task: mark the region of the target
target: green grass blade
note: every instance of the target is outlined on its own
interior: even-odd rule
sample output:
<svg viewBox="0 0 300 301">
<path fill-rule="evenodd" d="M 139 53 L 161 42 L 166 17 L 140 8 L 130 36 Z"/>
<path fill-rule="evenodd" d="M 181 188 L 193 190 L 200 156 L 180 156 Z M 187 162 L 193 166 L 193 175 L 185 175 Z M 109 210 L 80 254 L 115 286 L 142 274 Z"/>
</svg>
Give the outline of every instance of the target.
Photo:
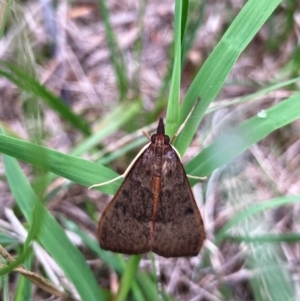
<svg viewBox="0 0 300 301">
<path fill-rule="evenodd" d="M 205 2 L 201 1 L 192 1 L 194 2 L 190 2 L 189 9 L 189 19 L 185 33 L 184 41 L 182 49 L 183 57 L 185 61 L 187 57 L 187 54 L 192 47 L 194 43 L 198 36 L 199 28 L 204 21 L 205 19 L 205 11 L 208 6 L 207 6 Z M 185 1 L 188 2 L 190 1 Z"/>
<path fill-rule="evenodd" d="M 119 293 L 124 295 L 128 294 L 124 290 L 126 289 L 128 293 L 128 286 L 131 287 L 133 295 L 135 296 L 136 300 L 141 301 L 145 300 L 138 281 L 134 279 L 140 280 L 140 276 L 133 272 L 137 267 L 137 258 L 130 259 L 131 263 L 126 264 L 122 256 L 108 251 L 102 250 L 99 245 L 98 241 L 92 238 L 82 231 L 77 225 L 69 221 L 65 221 L 67 227 L 79 235 L 87 246 L 96 254 L 109 266 L 113 269 L 119 274 L 123 274 L 121 282 L 124 282 L 125 288 L 123 288 L 123 283 L 119 289 L 123 291 Z M 153 282 L 149 283 L 150 276 L 147 275 L 144 280 L 147 281 L 148 279 L 148 287 L 147 291 L 151 290 L 154 286 Z M 130 278 L 136 274 L 135 278 L 133 279 Z M 153 300 L 153 297 L 148 300 Z M 127 271 L 128 268 L 131 272 Z"/>
<path fill-rule="evenodd" d="M 265 137 L 272 132 L 292 122 L 300 117 L 299 102 L 300 104 L 300 94 L 297 94 L 275 105 L 269 109 L 264 111 L 265 117 L 260 117 L 257 115 L 245 121 L 235 128 L 229 130 L 224 134 L 219 137 L 210 145 L 204 149 L 199 154 L 186 164 L 186 169 L 189 174 L 200 176 L 205 176 L 209 174 L 217 168 L 229 162 L 246 150 L 253 144 Z M 195 183 L 195 180 L 190 182 Z"/>
<path fill-rule="evenodd" d="M 10 156 L 14 157 L 39 168 L 50 171 L 56 174 L 85 186 L 90 186 L 93 184 L 103 182 L 111 179 L 117 176 L 115 172 L 101 165 L 79 158 L 61 153 L 48 148 L 39 146 L 28 142 L 13 138 L 0 134 L 0 152 L 4 153 Z M 117 190 L 120 183 L 120 181 L 101 187 L 101 191 L 112 194 Z"/>
<path fill-rule="evenodd" d="M 18 242 L 17 238 L 13 237 L 7 234 L 1 233 L 0 234 L 0 244 L 5 246 L 6 245 L 13 244 L 17 244 Z"/>
<path fill-rule="evenodd" d="M 123 155 L 134 149 L 139 148 L 137 147 L 141 148 L 149 142 L 145 136 L 138 138 L 133 141 L 130 143 L 117 150 L 110 154 L 106 155 L 102 157 L 97 161 L 99 164 L 106 165 L 111 162 L 112 162 Z"/>
<path fill-rule="evenodd" d="M 9 71 L 3 70 L 5 69 L 0 69 L 0 75 L 6 78 L 12 82 L 22 90 L 32 94 L 40 98 L 50 107 L 55 111 L 67 122 L 68 122 L 76 128 L 81 131 L 86 135 L 90 134 L 90 130 L 88 124 L 79 116 L 72 112 L 70 108 L 58 97 L 48 90 L 41 84 L 35 79 L 29 75 L 23 72 L 19 69 L 11 64 L 5 62 L 0 60 L 0 64 L 5 68 L 10 70 Z"/>
<path fill-rule="evenodd" d="M 117 296 L 116 301 L 125 301 L 128 293 L 132 285 L 135 275 L 137 272 L 138 266 L 141 259 L 141 255 L 137 255 L 133 256 L 130 256 L 129 260 L 126 267 L 125 271 L 122 276 Z"/>
<path fill-rule="evenodd" d="M 294 233 L 291 233 L 287 234 L 275 234 L 255 235 L 251 236 L 237 235 L 226 235 L 224 239 L 228 240 L 240 243 L 240 242 L 251 243 L 270 243 L 270 242 L 274 243 L 274 242 L 278 243 L 282 242 L 293 243 L 299 243 L 300 241 L 300 234 Z"/>
<path fill-rule="evenodd" d="M 182 124 L 190 112 L 197 97 L 200 96 L 200 101 L 184 128 L 181 134 L 175 141 L 175 145 L 180 154 L 183 154 L 190 143 L 203 116 L 209 105 L 219 92 L 236 60 L 271 14 L 281 1 L 279 0 L 249 0 L 238 15 L 202 67 L 195 78 L 187 92 L 180 111 L 179 121 L 177 127 Z"/>
<path fill-rule="evenodd" d="M 272 85 L 265 88 L 260 89 L 260 90 L 245 96 L 239 97 L 232 100 L 232 101 L 225 104 L 220 104 L 216 103 L 215 105 L 210 107 L 206 112 L 206 114 L 209 114 L 218 110 L 239 104 L 247 102 L 252 100 L 256 100 L 260 98 L 266 98 L 268 93 L 294 84 L 300 81 L 300 77 L 298 77 L 290 80 L 289 80 Z"/>
<path fill-rule="evenodd" d="M 156 275 L 149 275 L 147 272 L 143 271 L 139 271 L 136 278 L 139 285 L 139 286 L 143 292 L 146 300 L 159 300 L 158 296 L 158 292 Z M 171 299 L 171 297 L 168 298 Z"/>
<path fill-rule="evenodd" d="M 118 81 L 120 98 L 121 99 L 125 98 L 127 91 L 128 87 L 126 75 L 126 66 L 124 63 L 124 58 L 123 53 L 118 45 L 116 37 L 109 19 L 109 14 L 105 0 L 98 0 L 99 4 L 100 12 L 101 16 L 102 16 L 105 27 L 107 44 L 110 51 L 111 60 L 113 65 L 114 70 Z"/>
<path fill-rule="evenodd" d="M 274 208 L 281 206 L 292 204 L 300 202 L 300 196 L 295 195 L 297 196 L 288 196 L 275 198 L 261 203 L 256 204 L 250 207 L 241 213 L 237 215 L 233 218 L 217 233 L 216 238 L 216 242 L 217 244 L 224 239 L 228 230 L 239 223 L 243 220 L 254 215 L 265 211 L 266 210 Z"/>
<path fill-rule="evenodd" d="M 64 271 L 66 275 L 72 282 L 83 300 L 93 300 L 95 301 L 104 300 L 93 275 L 85 260 L 82 255 L 74 245 L 70 241 L 64 231 L 52 216 L 40 202 L 37 198 L 33 190 L 16 161 L 16 160 L 8 156 L 4 155 L 4 163 L 9 184 L 15 199 L 24 215 L 31 225 L 32 221 L 32 211 L 35 206 L 41 206 L 43 217 L 43 223 L 37 238 L 45 248 Z"/>
<path fill-rule="evenodd" d="M 14 297 L 14 301 L 21 301 L 28 300 L 32 299 L 32 295 L 28 294 L 26 290 L 26 286 L 28 282 L 28 281 L 25 276 L 21 275 L 20 274 L 18 281 Z"/>
<path fill-rule="evenodd" d="M 181 14 L 180 21 L 181 19 L 181 34 L 180 36 L 181 40 L 181 44 L 184 49 L 185 37 L 185 36 L 187 25 L 188 20 L 189 6 L 189 2 L 191 1 L 180 1 L 182 2 L 181 5 L 182 5 Z"/>
<path fill-rule="evenodd" d="M 9 16 L 11 15 L 12 6 L 13 4 L 13 0 L 9 0 L 7 4 L 2 3 L 1 14 L 2 21 L 0 26 L 0 40 L 2 40 L 4 32 L 6 28 Z"/>
<path fill-rule="evenodd" d="M 131 104 L 129 106 L 127 102 L 122 103 L 114 109 L 112 113 L 105 117 L 103 119 L 97 128 L 100 129 L 96 133 L 90 136 L 82 142 L 70 153 L 75 156 L 79 156 L 89 150 L 93 147 L 99 144 L 105 138 L 116 131 L 120 127 L 126 123 L 139 113 L 141 109 L 141 103 L 139 99 L 138 101 L 129 103 Z"/>
<path fill-rule="evenodd" d="M 182 29 L 181 25 L 182 9 L 182 0 L 175 0 L 175 14 L 174 16 L 175 20 L 174 25 L 175 23 L 174 38 L 174 49 L 175 55 L 173 65 L 173 69 L 170 90 L 167 110 L 166 119 L 166 131 L 171 137 L 175 134 L 176 130 L 176 126 L 178 122 L 179 114 L 180 89 L 181 75 L 181 33 Z"/>
<path fill-rule="evenodd" d="M 4 277 L 2 281 L 2 285 L 3 289 L 0 291 L 2 291 L 3 301 L 10 301 L 10 297 L 9 284 L 9 277 L 7 276 L 5 277 Z"/>
<path fill-rule="evenodd" d="M 30 254 L 32 250 L 30 246 L 31 242 L 35 239 L 37 239 L 40 230 L 42 226 L 43 212 L 43 207 L 42 209 L 39 203 L 38 205 L 34 207 L 32 211 L 31 226 L 28 233 L 27 237 L 24 243 L 24 247 L 22 252 L 14 261 L 9 263 L 6 267 L 0 269 L 0 275 L 4 275 L 10 272 L 14 269 L 20 265 L 27 259 Z"/>
<path fill-rule="evenodd" d="M 255 295 L 254 300 L 263 301 L 268 300 L 272 301 L 293 300 L 297 300 L 293 285 L 292 274 L 289 269 L 285 267 L 285 265 L 277 251 L 271 244 L 251 244 L 251 253 L 248 257 L 247 264 L 250 270 L 259 271 L 251 280 L 252 291 Z"/>
<path fill-rule="evenodd" d="M 64 220 L 64 223 L 66 227 L 75 233 L 78 234 L 83 241 L 89 248 L 92 251 L 100 257 L 107 265 L 113 269 L 118 273 L 122 273 L 126 264 L 123 258 L 114 253 L 101 249 L 98 241 L 88 235 L 83 231 L 73 222 L 68 220 Z"/>
</svg>

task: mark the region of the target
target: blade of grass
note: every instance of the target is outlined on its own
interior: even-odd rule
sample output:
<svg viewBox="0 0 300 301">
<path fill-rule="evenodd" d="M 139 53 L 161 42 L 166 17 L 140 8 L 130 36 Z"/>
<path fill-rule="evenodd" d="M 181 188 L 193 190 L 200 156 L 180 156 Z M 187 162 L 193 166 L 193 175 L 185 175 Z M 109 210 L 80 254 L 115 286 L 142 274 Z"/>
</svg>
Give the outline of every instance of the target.
<svg viewBox="0 0 300 301">
<path fill-rule="evenodd" d="M 292 122 L 300 117 L 299 103 L 300 101 L 300 94 L 297 94 L 264 111 L 266 117 L 264 118 L 257 115 L 245 121 L 235 128 L 229 130 L 218 138 L 210 145 L 204 149 L 199 154 L 186 164 L 186 169 L 189 174 L 200 176 L 205 176 L 209 174 L 217 168 L 229 162 L 246 150 L 253 144 L 265 137 L 272 132 Z M 195 181 L 191 179 L 191 183 L 195 183 Z"/>
<path fill-rule="evenodd" d="M 260 271 L 251 279 L 252 290 L 255 295 L 255 300 L 266 300 L 266 299 L 274 301 L 291 300 L 296 300 L 293 285 L 292 274 L 289 269 L 286 268 L 281 255 L 275 247 L 271 244 L 264 244 L 252 243 L 250 246 L 250 253 L 247 259 L 247 266 L 252 270 Z"/>
<path fill-rule="evenodd" d="M 42 207 L 43 224 L 38 235 L 38 239 L 45 248 L 64 271 L 67 276 L 72 282 L 83 300 L 91 300 L 98 301 L 104 299 L 96 281 L 90 269 L 87 265 L 81 253 L 74 246 L 70 241 L 62 228 L 45 208 L 40 203 L 26 178 L 15 159 L 5 155 L 3 155 L 6 173 L 9 184 L 15 199 L 29 223 L 32 223 L 32 208 L 38 205 Z"/>
<path fill-rule="evenodd" d="M 158 293 L 156 277 L 152 271 L 152 275 L 149 275 L 147 272 L 143 271 L 139 271 L 139 272 L 136 278 L 139 285 L 139 286 L 143 292 L 146 300 L 158 300 Z M 171 300 L 171 297 L 168 298 Z"/>
<path fill-rule="evenodd" d="M 136 275 L 139 263 L 141 259 L 141 255 L 136 255 L 134 256 L 130 256 L 129 260 L 126 267 L 121 279 L 118 293 L 117 294 L 116 301 L 125 301 L 128 293 L 131 287 L 134 280 L 135 275 Z"/>
<path fill-rule="evenodd" d="M 10 293 L 9 286 L 10 288 L 9 281 L 9 277 L 5 276 L 7 277 L 4 277 L 2 284 L 3 289 L 2 290 L 3 300 L 5 301 L 10 300 Z"/>
<path fill-rule="evenodd" d="M 228 74 L 236 61 L 238 57 L 278 5 L 282 1 L 278 0 L 249 0 L 235 19 L 220 41 L 202 67 L 193 81 L 187 92 L 180 111 L 179 121 L 177 125 L 177 129 L 183 123 L 193 106 L 195 100 L 199 95 L 200 101 L 189 119 L 181 133 L 175 141 L 175 146 L 181 155 L 183 154 L 190 143 L 203 116 L 209 105 L 217 95 L 225 81 Z"/>
<path fill-rule="evenodd" d="M 40 98 L 50 107 L 60 115 L 66 121 L 85 134 L 88 135 L 90 134 L 90 130 L 88 125 L 83 118 L 73 113 L 67 105 L 58 97 L 48 90 L 34 78 L 23 72 L 19 69 L 11 64 L 0 60 L 0 64 L 5 68 L 9 70 L 0 69 L 0 75 L 6 78 L 12 82 L 22 90 L 32 94 Z"/>
<path fill-rule="evenodd" d="M 59 152 L 27 142 L 0 134 L 0 152 L 19 159 L 42 169 L 47 170 L 85 186 L 90 186 L 93 184 L 103 182 L 118 176 L 115 172 L 103 166 L 83 159 L 63 154 Z M 107 193 L 114 194 L 118 187 L 119 187 L 120 181 L 111 184 L 99 187 L 103 191 Z"/>
<path fill-rule="evenodd" d="M 13 244 L 17 244 L 18 242 L 17 238 L 11 236 L 7 234 L 1 233 L 0 234 L 0 245 L 6 246 L 7 245 Z"/>
<path fill-rule="evenodd" d="M 10 16 L 13 3 L 13 0 L 9 0 L 9 1 L 5 6 L 4 2 L 1 9 L 3 11 L 1 12 L 2 16 L 0 31 L 0 40 L 2 40 L 3 36 L 7 23 L 9 16 Z"/>
<path fill-rule="evenodd" d="M 90 136 L 78 145 L 71 153 L 70 155 L 79 156 L 86 152 L 96 145 L 100 143 L 103 139 L 112 134 L 119 128 L 126 123 L 140 112 L 141 106 L 141 101 L 130 102 L 130 107 L 127 102 L 122 103 L 115 108 L 112 113 L 105 117 L 97 127 L 99 130 L 94 134 Z"/>
<path fill-rule="evenodd" d="M 22 252 L 14 261 L 10 262 L 6 265 L 6 267 L 0 269 L 0 275 L 4 275 L 10 272 L 20 265 L 25 261 L 32 251 L 30 245 L 33 240 L 36 239 L 41 228 L 43 215 L 43 211 L 39 204 L 33 208 L 31 221 L 32 221 L 27 237 L 24 243 L 24 247 Z"/>
<path fill-rule="evenodd" d="M 31 300 L 32 298 L 32 284 L 25 276 L 21 275 L 20 274 L 18 281 L 14 297 L 14 301 L 18 301 Z M 26 260 L 25 264 L 24 264 L 26 268 L 30 270 L 32 266 L 33 253 L 31 253 L 29 257 Z"/>
<path fill-rule="evenodd" d="M 166 118 L 166 131 L 171 137 L 175 134 L 179 116 L 180 87 L 181 75 L 181 38 L 182 26 L 181 22 L 182 14 L 182 0 L 175 0 L 175 7 L 174 22 L 175 26 L 174 33 L 174 50 L 175 54 L 174 58 L 171 83 L 169 96 L 168 103 Z"/>
<path fill-rule="evenodd" d="M 110 154 L 106 155 L 102 157 L 97 161 L 99 164 L 106 165 L 111 162 L 115 161 L 118 158 L 132 150 L 138 147 L 142 148 L 142 146 L 146 145 L 148 141 L 146 137 L 141 137 L 137 139 L 119 149 Z"/>
<path fill-rule="evenodd" d="M 299 243 L 300 239 L 300 234 L 294 233 L 290 233 L 288 234 L 275 234 L 255 235 L 251 236 L 237 235 L 227 235 L 224 237 L 227 241 L 228 240 L 236 242 L 255 243 L 267 243 L 274 242 L 278 243 L 282 242 L 293 243 Z"/>
<path fill-rule="evenodd" d="M 201 1 L 192 1 L 194 2 L 190 2 L 189 9 L 189 20 L 187 25 L 184 39 L 184 43 L 182 48 L 183 58 L 183 64 L 187 57 L 187 54 L 192 47 L 194 42 L 198 35 L 198 31 L 204 19 L 205 11 L 206 8 L 208 7 L 205 2 Z"/>
<path fill-rule="evenodd" d="M 234 99 L 230 102 L 228 102 L 225 104 L 219 104 L 217 103 L 209 108 L 208 109 L 205 114 L 209 114 L 221 109 L 224 108 L 247 102 L 251 100 L 254 100 L 264 98 L 269 96 L 267 94 L 271 92 L 287 86 L 292 85 L 300 81 L 300 77 L 298 77 L 293 79 L 278 83 L 265 88 L 263 88 L 258 91 L 245 96 L 239 97 Z"/>
<path fill-rule="evenodd" d="M 224 226 L 216 235 L 216 243 L 219 244 L 225 237 L 228 230 L 239 223 L 243 220 L 254 215 L 262 212 L 266 210 L 281 206 L 292 204 L 300 202 L 300 196 L 295 195 L 297 196 L 290 196 L 280 197 L 268 200 L 254 205 L 245 210 L 239 214 L 238 214 L 224 225 Z"/>
<path fill-rule="evenodd" d="M 152 300 L 154 298 L 146 299 L 144 298 L 140 288 L 136 280 L 134 278 L 130 283 L 130 277 L 134 274 L 125 275 L 128 269 L 132 270 L 132 265 L 134 266 L 137 264 L 134 258 L 132 264 L 126 264 L 122 256 L 120 256 L 114 253 L 103 250 L 99 247 L 99 243 L 94 239 L 90 237 L 72 222 L 68 221 L 65 221 L 67 227 L 79 235 L 87 246 L 101 258 L 105 262 L 113 269 L 119 274 L 123 273 L 122 280 L 125 276 L 124 285 L 128 287 L 128 283 L 132 289 L 133 294 L 138 301 L 148 300 Z M 153 282 L 148 284 L 148 292 L 153 286 Z M 139 275 L 134 276 L 138 281 Z M 123 295 L 126 292 L 122 292 Z M 120 285 L 123 286 L 123 284 Z M 121 288 L 124 289 L 126 288 Z M 148 276 L 149 279 L 149 275 Z"/>
<path fill-rule="evenodd" d="M 106 40 L 110 53 L 111 59 L 116 76 L 118 81 L 119 87 L 119 91 L 120 99 L 124 99 L 127 93 L 127 89 L 128 83 L 127 85 L 126 70 L 126 66 L 124 62 L 124 56 L 122 51 L 117 42 L 117 39 L 109 19 L 109 13 L 106 4 L 106 0 L 98 0 L 99 4 L 100 12 L 101 16 L 102 16 L 105 27 L 106 36 Z"/>
<path fill-rule="evenodd" d="M 181 23 L 180 25 L 181 29 L 180 38 L 181 45 L 183 46 L 185 41 L 185 36 L 187 25 L 189 10 L 189 1 L 182 1 L 181 6 L 182 4 L 181 10 L 181 14 L 180 19 Z"/>
<path fill-rule="evenodd" d="M 143 1 L 139 1 L 139 5 L 137 17 L 138 37 L 134 43 L 133 47 L 134 51 L 133 50 L 134 56 L 134 60 L 136 63 L 136 68 L 135 68 L 133 76 L 132 75 L 134 85 L 133 86 L 134 91 L 134 95 L 139 96 L 141 93 L 141 81 L 142 53 L 143 49 L 144 29 L 144 22 L 146 10 L 147 2 L 147 0 L 141 0 Z"/>
</svg>

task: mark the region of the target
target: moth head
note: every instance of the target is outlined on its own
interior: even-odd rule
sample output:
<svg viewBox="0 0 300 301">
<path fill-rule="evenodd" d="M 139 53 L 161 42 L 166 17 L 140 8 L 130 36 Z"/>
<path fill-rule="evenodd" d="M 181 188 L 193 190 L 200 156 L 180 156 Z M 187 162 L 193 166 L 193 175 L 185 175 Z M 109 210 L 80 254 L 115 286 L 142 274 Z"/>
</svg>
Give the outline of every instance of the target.
<svg viewBox="0 0 300 301">
<path fill-rule="evenodd" d="M 170 141 L 170 140 L 169 136 L 165 135 L 157 134 L 153 134 L 151 137 L 151 143 L 156 143 L 160 145 L 168 145 Z"/>
</svg>

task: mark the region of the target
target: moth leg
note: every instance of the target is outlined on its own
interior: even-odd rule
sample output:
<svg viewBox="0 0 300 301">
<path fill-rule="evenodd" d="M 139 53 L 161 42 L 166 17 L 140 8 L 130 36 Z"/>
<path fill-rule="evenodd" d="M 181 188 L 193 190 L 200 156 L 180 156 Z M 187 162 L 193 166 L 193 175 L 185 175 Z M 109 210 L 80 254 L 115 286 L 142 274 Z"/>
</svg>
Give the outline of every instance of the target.
<svg viewBox="0 0 300 301">
<path fill-rule="evenodd" d="M 191 179 L 194 179 L 202 181 L 208 180 L 207 179 L 206 175 L 205 177 L 195 176 L 187 174 L 187 177 Z"/>
</svg>

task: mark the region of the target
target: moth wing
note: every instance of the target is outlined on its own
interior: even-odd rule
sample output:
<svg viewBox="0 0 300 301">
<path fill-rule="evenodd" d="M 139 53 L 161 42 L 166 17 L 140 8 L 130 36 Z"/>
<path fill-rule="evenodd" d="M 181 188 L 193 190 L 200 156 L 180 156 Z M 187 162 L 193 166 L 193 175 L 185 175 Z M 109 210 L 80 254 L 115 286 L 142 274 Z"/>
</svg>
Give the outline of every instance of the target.
<svg viewBox="0 0 300 301">
<path fill-rule="evenodd" d="M 189 184 L 187 177 L 180 159 L 170 144 L 170 147 L 163 157 L 161 184 L 161 191 L 155 223 L 154 240 L 153 239 L 152 250 L 156 253 L 165 257 L 175 257 L 194 256 L 198 254 L 204 240 L 205 236 L 203 221 Z"/>
<path fill-rule="evenodd" d="M 100 246 L 104 249 L 116 252 L 128 254 L 140 254 L 150 251 L 150 235 L 152 212 L 153 203 L 152 180 L 152 173 L 150 163 L 152 154 L 147 147 L 144 152 L 139 156 L 131 169 L 125 178 L 117 193 L 107 206 L 101 216 L 98 227 L 98 235 Z"/>
</svg>

